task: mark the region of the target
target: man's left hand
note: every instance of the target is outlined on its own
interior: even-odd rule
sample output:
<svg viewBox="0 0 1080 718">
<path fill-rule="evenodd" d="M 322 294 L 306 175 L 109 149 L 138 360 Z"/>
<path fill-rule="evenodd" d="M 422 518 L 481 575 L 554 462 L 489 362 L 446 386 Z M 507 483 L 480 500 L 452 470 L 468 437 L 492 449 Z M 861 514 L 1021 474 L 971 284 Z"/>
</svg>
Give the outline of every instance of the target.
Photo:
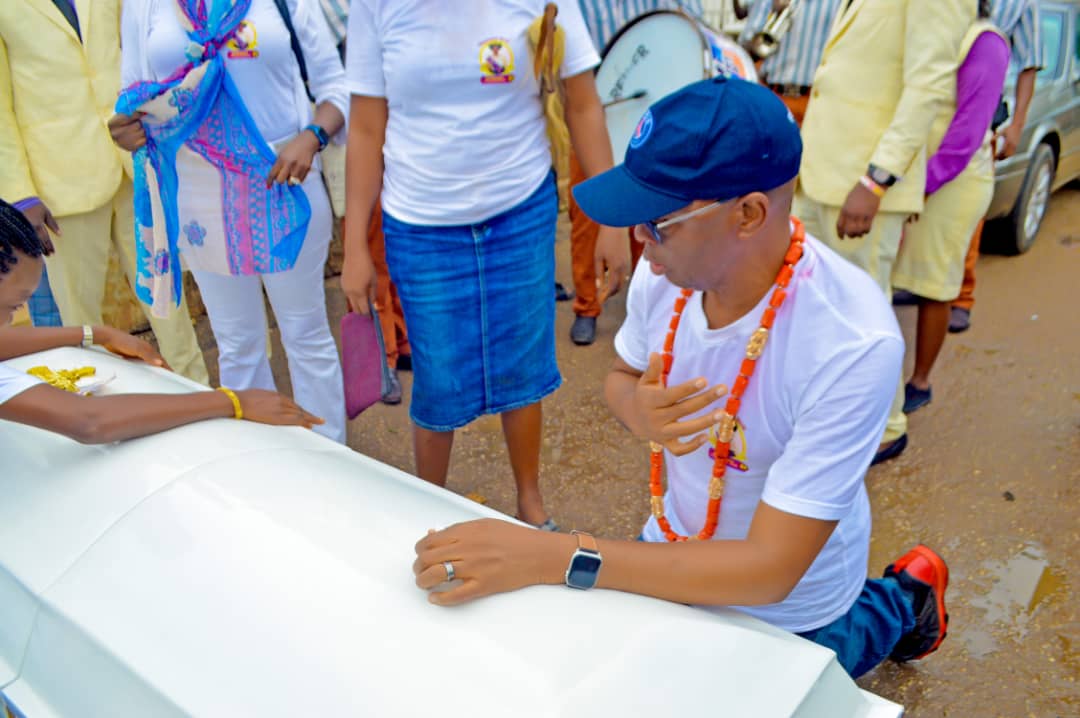
<svg viewBox="0 0 1080 718">
<path fill-rule="evenodd" d="M 315 154 L 319 151 L 319 139 L 310 131 L 305 129 L 282 148 L 267 178 L 267 188 L 276 183 L 284 183 L 299 184 L 303 182 L 311 168 Z"/>
<path fill-rule="evenodd" d="M 576 545 L 571 535 L 546 532 L 495 519 L 482 519 L 453 525 L 441 531 L 431 531 L 415 545 L 417 556 L 413 566 L 417 587 L 430 592 L 429 601 L 435 605 L 446 606 L 458 605 L 484 596 L 516 590 L 527 586 L 557 582 L 562 576 Z M 447 581 L 446 561 L 452 563 L 457 584 L 445 591 L 432 591 Z"/>
<path fill-rule="evenodd" d="M 875 194 L 860 183 L 856 184 L 849 194 L 840 212 L 837 222 L 837 233 L 840 239 L 861 237 L 870 232 L 875 217 L 880 206 L 880 199 Z"/>
<path fill-rule="evenodd" d="M 94 329 L 95 342 L 112 353 L 127 359 L 140 360 L 152 365 L 171 370 L 163 358 L 150 344 L 127 333 L 111 327 L 98 327 Z"/>
<path fill-rule="evenodd" d="M 630 241 L 626 229 L 600 226 L 594 255 L 595 267 L 595 275 L 600 286 L 597 300 L 600 305 L 620 291 L 623 281 L 629 279 L 631 267 Z"/>
</svg>

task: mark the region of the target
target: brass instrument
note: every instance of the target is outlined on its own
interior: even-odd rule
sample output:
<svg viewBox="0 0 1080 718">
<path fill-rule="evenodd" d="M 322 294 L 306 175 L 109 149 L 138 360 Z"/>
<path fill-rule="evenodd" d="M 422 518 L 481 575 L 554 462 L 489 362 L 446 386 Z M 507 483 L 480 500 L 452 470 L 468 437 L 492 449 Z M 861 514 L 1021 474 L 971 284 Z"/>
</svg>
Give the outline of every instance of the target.
<svg viewBox="0 0 1080 718">
<path fill-rule="evenodd" d="M 779 12 L 770 13 L 762 30 L 756 34 L 747 42 L 745 49 L 755 60 L 760 61 L 767 59 L 776 53 L 783 38 L 790 28 L 794 13 L 801 0 L 792 0 Z"/>
</svg>

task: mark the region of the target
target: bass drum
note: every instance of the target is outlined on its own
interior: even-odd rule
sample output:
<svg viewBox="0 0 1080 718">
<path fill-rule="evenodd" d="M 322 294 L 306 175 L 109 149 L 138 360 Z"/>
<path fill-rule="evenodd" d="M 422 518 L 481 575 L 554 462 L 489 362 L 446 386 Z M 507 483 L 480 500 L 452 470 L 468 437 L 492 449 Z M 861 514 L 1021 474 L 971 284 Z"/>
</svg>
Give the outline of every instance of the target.
<svg viewBox="0 0 1080 718">
<path fill-rule="evenodd" d="M 605 48 L 596 76 L 596 84 L 605 112 L 615 163 L 621 163 L 631 135 L 644 111 L 659 99 L 694 82 L 723 74 L 738 76 L 754 82 L 759 81 L 752 59 L 738 44 L 690 16 L 678 11 L 656 11 L 639 16 L 622 28 Z"/>
</svg>

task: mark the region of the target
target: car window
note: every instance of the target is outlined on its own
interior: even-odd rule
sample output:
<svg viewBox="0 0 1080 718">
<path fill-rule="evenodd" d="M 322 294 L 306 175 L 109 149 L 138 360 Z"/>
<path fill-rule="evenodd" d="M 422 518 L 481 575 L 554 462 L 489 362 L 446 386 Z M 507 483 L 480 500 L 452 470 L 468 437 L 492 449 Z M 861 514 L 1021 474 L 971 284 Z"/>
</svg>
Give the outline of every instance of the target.
<svg viewBox="0 0 1080 718">
<path fill-rule="evenodd" d="M 1040 29 L 1044 68 L 1038 72 L 1038 79 L 1044 81 L 1057 77 L 1060 73 L 1062 62 L 1062 51 L 1065 39 L 1066 19 L 1064 13 L 1040 8 Z M 1007 84 L 1013 84 L 1019 71 L 1015 58 L 1011 58 L 1007 78 Z"/>
</svg>

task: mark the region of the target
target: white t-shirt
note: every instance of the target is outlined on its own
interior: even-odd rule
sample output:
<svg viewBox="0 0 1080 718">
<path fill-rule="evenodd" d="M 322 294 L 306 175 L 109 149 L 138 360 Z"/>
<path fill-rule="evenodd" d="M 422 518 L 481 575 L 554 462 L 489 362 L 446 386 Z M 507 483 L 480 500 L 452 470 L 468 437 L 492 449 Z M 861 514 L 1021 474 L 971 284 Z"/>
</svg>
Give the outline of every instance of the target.
<svg viewBox="0 0 1080 718">
<path fill-rule="evenodd" d="M 528 198 L 546 178 L 551 168 L 549 142 L 526 33 L 530 24 L 544 12 L 544 0 L 353 0 L 349 17 L 347 63 L 348 89 L 352 94 L 387 98 L 389 113 L 384 148 L 383 208 L 395 218 L 409 223 L 430 226 L 476 224 L 512 208 Z M 568 77 L 591 69 L 600 63 L 576 2 L 562 2 L 557 20 L 566 32 L 566 48 L 560 76 Z"/>
<path fill-rule="evenodd" d="M 292 137 L 310 123 L 313 113 L 290 42 L 290 35 L 273 0 L 252 0 L 248 13 L 233 38 L 222 50 L 227 70 L 263 138 L 272 145 Z M 121 29 L 122 55 L 122 85 L 126 87 L 139 80 L 160 80 L 169 76 L 186 62 L 185 53 L 191 42 L 180 24 L 176 0 L 126 0 L 123 5 Z M 317 0 L 286 0 L 307 67 L 311 92 L 318 103 L 329 101 L 348 118 L 348 100 L 343 67 L 328 26 Z M 343 131 L 334 140 L 344 141 Z"/>
<path fill-rule="evenodd" d="M 40 380 L 24 372 L 15 370 L 0 364 L 0 404 L 3 404 L 15 396 L 41 383 Z"/>
<path fill-rule="evenodd" d="M 785 512 L 822 520 L 839 520 L 836 529 L 801 581 L 783 602 L 739 609 L 788 631 L 801 632 L 827 625 L 847 612 L 863 588 L 867 572 L 871 517 L 863 478 L 882 435 L 901 368 L 904 344 L 896 319 L 881 291 L 869 276 L 809 236 L 804 253 L 742 401 L 725 478 L 726 482 L 716 539 L 745 539 L 759 501 Z M 710 385 L 732 385 L 745 355 L 746 344 L 767 305 L 771 290 L 753 310 L 725 328 L 708 329 L 700 292 L 689 298 L 676 337 L 670 387 L 703 375 Z M 679 288 L 651 272 L 648 262 L 640 262 L 629 287 L 627 318 L 614 340 L 618 355 L 633 368 L 645 370 L 650 352 L 661 352 Z M 715 431 L 711 429 L 708 443 L 681 459 L 665 454 L 668 484 L 665 500 L 666 514 L 675 532 L 695 535 L 705 524 Z M 666 540 L 651 516 L 643 535 L 648 542 Z M 723 409 L 724 398 L 707 410 Z"/>
</svg>

